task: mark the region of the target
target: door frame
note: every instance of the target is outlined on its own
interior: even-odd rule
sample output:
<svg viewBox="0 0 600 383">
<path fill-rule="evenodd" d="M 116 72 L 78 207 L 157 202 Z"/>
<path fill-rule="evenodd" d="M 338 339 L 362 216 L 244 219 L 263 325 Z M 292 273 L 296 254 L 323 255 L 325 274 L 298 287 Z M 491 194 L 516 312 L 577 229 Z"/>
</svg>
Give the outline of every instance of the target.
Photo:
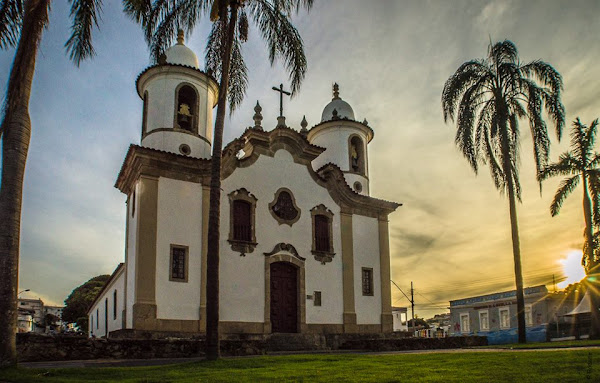
<svg viewBox="0 0 600 383">
<path fill-rule="evenodd" d="M 271 287 L 270 264 L 278 262 L 283 262 L 288 263 L 295 267 L 297 271 L 297 333 L 305 333 L 307 328 L 306 321 L 306 304 L 305 281 L 305 270 L 304 261 L 297 258 L 292 255 L 281 253 L 276 254 L 265 257 L 265 300 L 264 323 L 264 333 L 272 334 L 272 326 L 270 317 L 271 311 Z"/>
</svg>

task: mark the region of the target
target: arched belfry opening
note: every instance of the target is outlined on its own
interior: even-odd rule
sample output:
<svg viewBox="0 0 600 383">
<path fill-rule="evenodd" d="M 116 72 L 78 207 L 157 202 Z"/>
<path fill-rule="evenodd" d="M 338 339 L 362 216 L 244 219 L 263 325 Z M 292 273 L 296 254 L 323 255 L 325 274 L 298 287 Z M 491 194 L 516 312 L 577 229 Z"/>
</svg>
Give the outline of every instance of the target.
<svg viewBox="0 0 600 383">
<path fill-rule="evenodd" d="M 197 125 L 198 101 L 197 94 L 194 88 L 189 85 L 183 85 L 178 88 L 176 94 L 176 113 L 175 117 L 176 121 L 176 126 L 181 129 L 196 133 L 198 132 Z"/>
<path fill-rule="evenodd" d="M 357 136 L 352 136 L 349 141 L 349 159 L 350 165 L 349 170 L 356 173 L 363 174 L 363 176 L 366 172 L 366 168 L 365 155 L 364 144 L 361 138 Z"/>
</svg>

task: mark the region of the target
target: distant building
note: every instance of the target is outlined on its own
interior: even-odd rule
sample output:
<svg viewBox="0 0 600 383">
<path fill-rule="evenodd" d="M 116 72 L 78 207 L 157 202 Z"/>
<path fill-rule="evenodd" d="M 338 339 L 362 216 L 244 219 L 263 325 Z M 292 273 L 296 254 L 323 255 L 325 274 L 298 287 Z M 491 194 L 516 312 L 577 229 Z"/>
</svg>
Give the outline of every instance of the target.
<svg viewBox="0 0 600 383">
<path fill-rule="evenodd" d="M 451 336 L 472 335 L 480 335 L 487 336 L 489 344 L 500 344 L 517 342 L 517 319 L 516 290 L 508 291 L 450 301 Z M 525 304 L 525 317 L 527 329 L 527 340 L 531 342 L 543 342 L 547 340 L 547 330 L 550 323 L 563 323 L 571 320 L 563 315 L 576 308 L 578 302 L 575 298 L 564 293 L 549 293 L 545 285 L 541 285 L 524 289 Z"/>
<path fill-rule="evenodd" d="M 18 303 L 18 332 L 36 332 L 40 333 L 52 331 L 60 331 L 63 325 L 62 318 L 62 310 L 65 308 L 61 306 L 46 306 L 41 299 L 29 299 L 19 298 Z M 46 322 L 46 317 L 49 313 L 58 319 L 51 326 L 48 326 Z"/>
<path fill-rule="evenodd" d="M 30 332 L 43 332 L 44 306 L 44 302 L 40 299 L 26 299 L 20 298 L 18 303 L 18 307 L 19 311 L 24 313 L 28 312 L 31 316 L 32 323 L 30 327 L 31 328 Z"/>
<path fill-rule="evenodd" d="M 407 308 L 405 307 L 392 307 L 393 327 L 393 331 L 408 331 L 408 327 Z"/>
</svg>

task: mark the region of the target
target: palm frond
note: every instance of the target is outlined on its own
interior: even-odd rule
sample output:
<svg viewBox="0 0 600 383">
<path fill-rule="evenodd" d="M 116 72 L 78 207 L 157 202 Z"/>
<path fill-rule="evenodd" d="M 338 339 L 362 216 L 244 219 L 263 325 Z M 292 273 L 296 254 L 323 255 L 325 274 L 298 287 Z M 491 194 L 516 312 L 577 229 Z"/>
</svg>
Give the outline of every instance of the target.
<svg viewBox="0 0 600 383">
<path fill-rule="evenodd" d="M 442 93 L 442 104 L 444 119 L 445 123 L 449 120 L 454 121 L 454 115 L 459 103 L 460 96 L 469 88 L 483 77 L 489 82 L 493 77 L 486 67 L 484 66 L 482 62 L 473 60 L 462 64 L 452 76 L 445 83 Z"/>
<path fill-rule="evenodd" d="M 558 162 L 550 164 L 544 167 L 538 174 L 538 181 L 540 182 L 548 179 L 555 176 L 567 176 L 577 174 L 581 171 L 582 167 L 580 161 L 573 156 L 571 152 L 567 152 L 562 154 L 559 158 Z"/>
<path fill-rule="evenodd" d="M 304 52 L 302 39 L 295 27 L 291 24 L 290 19 L 284 14 L 276 9 L 271 2 L 264 0 L 255 0 L 247 4 L 249 13 L 258 27 L 259 31 L 266 42 L 269 56 L 270 63 L 273 64 L 277 57 L 281 57 L 284 65 L 288 72 L 291 83 L 292 96 L 298 92 L 300 85 L 306 74 L 307 66 L 307 62 Z"/>
<path fill-rule="evenodd" d="M 556 216 L 560 211 L 560 209 L 564 201 L 567 197 L 575 189 L 578 184 L 580 179 L 580 175 L 576 175 L 572 177 L 564 180 L 563 180 L 560 185 L 555 195 L 550 207 L 550 211 L 552 216 Z"/>
<path fill-rule="evenodd" d="M 494 66 L 499 67 L 503 63 L 516 63 L 518 60 L 518 52 L 516 46 L 510 40 L 505 40 L 489 46 L 488 58 Z"/>
<path fill-rule="evenodd" d="M 73 20 L 71 28 L 72 33 L 70 38 L 65 44 L 69 57 L 78 67 L 81 61 L 95 55 L 95 51 L 92 44 L 92 29 L 98 26 L 98 15 L 102 9 L 102 0 L 70 0 L 71 4 L 70 16 Z"/>
<path fill-rule="evenodd" d="M 532 82 L 528 80 L 524 80 L 523 82 L 526 87 L 527 97 L 528 95 L 527 109 L 529 117 L 530 128 L 533 141 L 533 148 L 536 167 L 536 173 L 539 173 L 543 167 L 547 164 L 549 155 L 550 145 L 550 140 L 548 136 L 547 126 L 542 116 L 542 100 L 540 94 L 540 89 Z"/>
<path fill-rule="evenodd" d="M 600 226 L 600 169 L 594 169 L 587 172 L 588 178 L 588 188 L 592 202 L 592 218 L 594 226 Z"/>
<path fill-rule="evenodd" d="M 205 53 L 205 68 L 208 73 L 212 75 L 220 82 L 221 76 L 221 69 L 223 53 L 224 48 L 222 44 L 221 35 L 223 32 L 224 23 L 220 19 L 212 23 L 211 31 L 208 37 Z"/>
<path fill-rule="evenodd" d="M 241 42 L 236 35 L 232 47 L 230 67 L 230 72 L 228 92 L 229 107 L 230 116 L 236 108 L 240 105 L 246 93 L 248 82 L 247 66 L 245 64 L 241 50 Z"/>
<path fill-rule="evenodd" d="M 0 49 L 5 49 L 16 46 L 18 41 L 22 25 L 24 8 L 24 0 L 3 0 L 0 4 Z"/>
</svg>

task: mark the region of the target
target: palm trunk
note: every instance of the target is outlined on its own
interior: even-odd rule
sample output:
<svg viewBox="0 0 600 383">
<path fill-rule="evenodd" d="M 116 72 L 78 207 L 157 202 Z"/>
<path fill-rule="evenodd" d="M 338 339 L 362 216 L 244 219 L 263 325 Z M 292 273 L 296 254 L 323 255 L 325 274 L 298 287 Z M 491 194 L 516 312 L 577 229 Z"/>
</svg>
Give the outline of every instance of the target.
<svg viewBox="0 0 600 383">
<path fill-rule="evenodd" d="M 589 275 L 597 272 L 596 263 L 594 257 L 593 230 L 592 215 L 591 203 L 588 188 L 588 177 L 585 171 L 583 173 L 583 188 L 584 192 L 583 199 L 583 206 L 585 222 L 585 238 L 587 245 L 588 266 L 586 271 Z M 591 316 L 590 339 L 600 339 L 600 313 L 599 309 L 600 305 L 600 297 L 598 293 L 598 287 L 596 282 L 592 280 L 588 280 L 588 284 L 591 284 L 588 289 L 590 292 Z"/>
<path fill-rule="evenodd" d="M 31 123 L 28 110 L 32 83 L 34 74 L 37 50 L 45 23 L 38 20 L 47 20 L 48 0 L 33 0 L 25 2 L 25 11 L 21 33 L 9 79 L 5 114 L 2 123 L 2 170 L 0 192 L 0 367 L 15 365 L 17 360 L 16 349 L 18 269 L 19 260 L 20 226 L 24 175 L 31 133 Z"/>
<path fill-rule="evenodd" d="M 237 21 L 237 6 L 234 1 L 231 7 L 231 15 L 223 30 L 222 38 L 224 49 L 222 59 L 222 70 L 219 88 L 218 103 L 213 142 L 213 151 L 211 159 L 210 201 L 208 231 L 207 288 L 206 358 L 210 360 L 214 360 L 220 358 L 219 321 L 219 257 L 220 223 L 221 173 L 222 142 L 227 99 L 231 56 L 235 28 Z M 223 5 L 220 18 L 224 23 L 227 19 L 227 6 Z"/>
<path fill-rule="evenodd" d="M 515 194 L 513 187 L 512 173 L 508 173 L 508 191 L 512 239 L 516 288 L 517 308 L 518 341 L 520 343 L 526 343 L 526 332 L 524 294 L 523 279 L 522 274 L 519 236 Z"/>
<path fill-rule="evenodd" d="M 509 203 L 514 264 L 516 289 L 517 309 L 518 343 L 526 343 L 526 330 L 524 304 L 524 293 L 521 260 L 517 213 L 515 192 L 513 175 L 511 163 L 508 124 L 508 116 L 506 112 L 500 112 L 501 125 L 504 129 L 501 130 L 502 140 L 503 164 L 503 170 L 506 178 L 507 184 L 506 184 Z M 501 105 L 499 111 L 506 111 L 505 105 Z"/>
</svg>

